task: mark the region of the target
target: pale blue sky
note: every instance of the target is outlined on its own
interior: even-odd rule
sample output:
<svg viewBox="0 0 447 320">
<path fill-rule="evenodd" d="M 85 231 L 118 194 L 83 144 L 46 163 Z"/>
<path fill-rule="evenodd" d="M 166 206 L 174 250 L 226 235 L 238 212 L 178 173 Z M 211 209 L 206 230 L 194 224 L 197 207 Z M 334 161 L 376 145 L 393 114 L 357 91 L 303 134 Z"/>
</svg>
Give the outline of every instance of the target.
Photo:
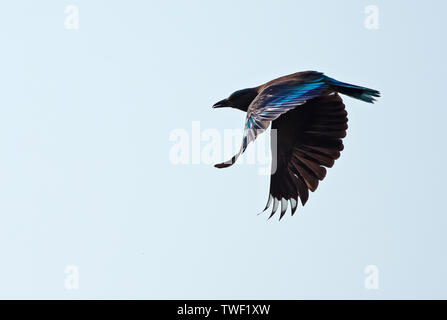
<svg viewBox="0 0 447 320">
<path fill-rule="evenodd" d="M 0 298 L 164 298 L 191 299 L 238 298 L 287 299 L 310 298 L 447 298 L 445 171 L 445 120 L 447 116 L 444 94 L 447 53 L 445 39 L 447 4 L 443 1 L 179 1 L 166 2 L 78 0 L 70 1 L 18 1 L 4 2 L 0 7 L 0 34 L 2 41 L 0 82 L 0 218 Z M 344 152 L 304 208 L 299 208 L 295 216 L 266 222 L 265 216 L 256 215 L 268 199 L 268 177 L 257 174 L 257 166 L 237 166 L 221 171 L 210 165 L 171 165 L 169 133 L 176 128 L 191 130 L 191 121 L 200 121 L 202 128 L 241 128 L 245 116 L 237 110 L 212 110 L 210 105 L 238 89 L 257 85 L 278 76 L 310 69 L 321 71 L 336 79 L 381 90 L 382 98 L 373 106 L 346 97 L 349 125 Z M 363 269 L 370 264 L 379 266 L 380 290 L 365 290 Z M 79 6 L 80 30 L 66 30 L 64 8 L 70 3 Z M 364 27 L 365 7 L 372 4 L 380 9 L 379 30 L 369 30 Z M 67 290 L 64 286 L 66 265 L 79 267 L 79 290 Z"/>
</svg>

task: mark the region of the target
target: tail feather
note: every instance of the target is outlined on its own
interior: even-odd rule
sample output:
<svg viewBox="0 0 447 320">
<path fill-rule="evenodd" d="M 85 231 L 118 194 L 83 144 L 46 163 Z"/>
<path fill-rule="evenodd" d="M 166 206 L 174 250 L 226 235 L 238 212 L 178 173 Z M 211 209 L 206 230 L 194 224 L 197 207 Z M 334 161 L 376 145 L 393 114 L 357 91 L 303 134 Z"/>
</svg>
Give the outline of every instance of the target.
<svg viewBox="0 0 447 320">
<path fill-rule="evenodd" d="M 368 88 L 341 82 L 332 78 L 326 77 L 327 83 L 331 85 L 337 92 L 347 95 L 353 98 L 358 99 L 370 103 L 376 101 L 375 97 L 380 97 L 380 92 L 376 90 Z"/>
</svg>

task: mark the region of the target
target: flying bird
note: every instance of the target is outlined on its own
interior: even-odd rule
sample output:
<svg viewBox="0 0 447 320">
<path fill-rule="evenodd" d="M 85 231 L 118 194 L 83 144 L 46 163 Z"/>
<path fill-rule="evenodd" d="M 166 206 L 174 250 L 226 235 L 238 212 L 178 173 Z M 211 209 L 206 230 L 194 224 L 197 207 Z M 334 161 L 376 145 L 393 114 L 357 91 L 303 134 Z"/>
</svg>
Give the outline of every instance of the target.
<svg viewBox="0 0 447 320">
<path fill-rule="evenodd" d="M 372 104 L 380 95 L 379 91 L 338 81 L 314 70 L 296 73 L 278 78 L 256 87 L 239 90 L 233 93 L 229 97 L 214 104 L 213 108 L 231 107 L 246 112 L 245 128 L 241 147 L 238 153 L 229 160 L 214 166 L 218 168 L 225 168 L 231 166 L 246 149 L 250 142 L 254 141 L 259 134 L 266 130 L 271 123 L 271 128 L 276 130 L 276 146 L 271 145 L 272 150 L 272 170 L 270 181 L 270 192 L 264 212 L 273 204 L 269 219 L 273 216 L 281 203 L 280 220 L 284 215 L 290 202 L 292 216 L 296 211 L 299 199 L 304 207 L 309 197 L 309 191 L 315 191 L 319 182 L 326 176 L 326 168 L 332 167 L 335 160 L 339 158 L 343 147 L 342 139 L 346 136 L 348 118 L 345 106 L 339 94 L 343 94 Z M 276 151 L 276 157 L 273 153 L 274 146 Z"/>
</svg>

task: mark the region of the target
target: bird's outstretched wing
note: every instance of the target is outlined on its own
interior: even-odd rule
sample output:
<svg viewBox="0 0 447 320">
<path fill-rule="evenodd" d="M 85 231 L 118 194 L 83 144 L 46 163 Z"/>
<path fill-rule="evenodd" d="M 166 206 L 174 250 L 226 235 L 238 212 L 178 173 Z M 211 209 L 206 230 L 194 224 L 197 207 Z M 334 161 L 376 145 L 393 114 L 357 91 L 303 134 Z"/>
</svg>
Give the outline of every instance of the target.
<svg viewBox="0 0 447 320">
<path fill-rule="evenodd" d="M 288 79 L 286 78 L 282 81 L 268 85 L 264 88 L 248 107 L 241 150 L 230 160 L 222 163 L 214 165 L 219 168 L 230 167 L 245 150 L 250 142 L 254 141 L 258 135 L 267 129 L 271 121 L 275 120 L 283 114 L 297 107 L 318 96 L 327 90 L 329 86 L 325 80 L 327 79 L 322 73 L 314 72 L 309 72 L 299 79 Z"/>
<path fill-rule="evenodd" d="M 280 220 L 284 215 L 290 200 L 292 216 L 297 208 L 299 197 L 303 206 L 308 199 L 308 190 L 315 191 L 319 183 L 326 175 L 326 166 L 331 168 L 343 149 L 342 138 L 346 136 L 348 118 L 343 101 L 337 93 L 332 93 L 310 100 L 299 108 L 294 109 L 272 122 L 272 169 L 269 198 L 264 211 L 268 209 L 273 201 L 273 208 L 270 218 L 274 215 L 281 203 Z M 273 139 L 275 132 L 277 140 Z M 273 145 L 276 141 L 276 147 Z M 276 148 L 276 156 L 274 151 Z"/>
</svg>

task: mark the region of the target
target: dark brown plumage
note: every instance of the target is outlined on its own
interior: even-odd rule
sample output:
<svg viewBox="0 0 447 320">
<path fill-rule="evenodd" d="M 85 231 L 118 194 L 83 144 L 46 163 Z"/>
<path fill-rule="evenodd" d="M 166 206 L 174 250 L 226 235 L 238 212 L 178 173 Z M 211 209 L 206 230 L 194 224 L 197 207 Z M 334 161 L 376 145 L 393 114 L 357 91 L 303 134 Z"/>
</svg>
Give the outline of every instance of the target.
<svg viewBox="0 0 447 320">
<path fill-rule="evenodd" d="M 272 171 L 270 186 L 270 194 L 274 202 L 283 198 L 287 200 L 300 198 L 303 205 L 308 201 L 308 190 L 316 191 L 319 181 L 323 180 L 326 174 L 326 167 L 330 168 L 339 157 L 343 147 L 342 139 L 346 134 L 348 118 L 344 103 L 338 94 L 328 94 L 321 97 L 314 98 L 303 105 L 284 114 L 272 122 L 272 129 L 276 129 L 276 148 L 277 156 L 273 156 Z M 292 202 L 292 216 L 296 209 L 297 203 Z M 283 207 L 280 216 L 284 215 L 287 208 Z"/>
</svg>

